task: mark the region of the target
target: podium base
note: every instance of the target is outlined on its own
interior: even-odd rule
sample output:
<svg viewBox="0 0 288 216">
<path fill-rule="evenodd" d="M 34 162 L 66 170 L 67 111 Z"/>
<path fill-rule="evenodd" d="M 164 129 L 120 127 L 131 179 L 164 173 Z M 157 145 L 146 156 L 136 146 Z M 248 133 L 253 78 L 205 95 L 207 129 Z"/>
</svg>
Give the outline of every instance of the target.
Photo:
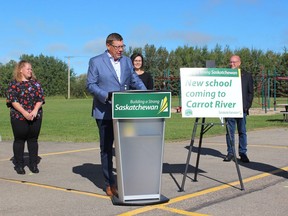
<svg viewBox="0 0 288 216">
<path fill-rule="evenodd" d="M 160 200 L 156 199 L 152 199 L 138 200 L 134 200 L 124 201 L 124 202 L 118 198 L 119 197 L 114 196 L 111 198 L 113 205 L 131 206 L 138 206 L 153 205 L 165 203 L 169 201 L 170 200 L 166 197 L 162 195 L 161 194 Z"/>
</svg>

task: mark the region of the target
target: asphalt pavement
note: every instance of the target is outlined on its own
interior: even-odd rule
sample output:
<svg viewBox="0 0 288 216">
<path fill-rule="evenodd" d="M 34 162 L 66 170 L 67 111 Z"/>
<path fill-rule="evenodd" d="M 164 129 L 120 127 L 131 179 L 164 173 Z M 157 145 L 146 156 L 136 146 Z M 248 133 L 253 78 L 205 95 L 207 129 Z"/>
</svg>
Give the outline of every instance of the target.
<svg viewBox="0 0 288 216">
<path fill-rule="evenodd" d="M 208 137 L 204 136 L 200 155 L 198 175 L 195 179 L 196 153 L 199 139 L 195 141 L 188 168 L 187 177 L 184 182 L 183 189 L 183 174 L 185 170 L 190 140 L 165 143 L 161 187 L 161 194 L 170 200 L 162 204 L 150 205 L 115 205 L 103 190 L 103 179 L 101 171 L 99 147 L 99 143 L 68 143 L 40 142 L 39 152 L 41 159 L 39 165 L 40 173 L 32 174 L 26 166 L 26 175 L 19 175 L 15 172 L 11 161 L 12 153 L 12 141 L 0 141 L 0 215 L 11 216 L 17 215 L 26 216 L 35 215 L 39 216 L 56 215 L 82 216 L 99 215 L 103 216 L 108 215 L 143 215 L 147 216 L 174 215 L 196 215 L 235 216 L 246 215 L 251 216 L 266 215 L 283 216 L 288 214 L 288 128 L 274 128 L 248 132 L 248 156 L 251 163 L 244 163 L 238 161 L 241 177 L 244 187 L 242 191 L 235 162 L 222 162 L 226 152 L 225 136 Z M 117 171 L 114 163 L 116 176 Z"/>
</svg>

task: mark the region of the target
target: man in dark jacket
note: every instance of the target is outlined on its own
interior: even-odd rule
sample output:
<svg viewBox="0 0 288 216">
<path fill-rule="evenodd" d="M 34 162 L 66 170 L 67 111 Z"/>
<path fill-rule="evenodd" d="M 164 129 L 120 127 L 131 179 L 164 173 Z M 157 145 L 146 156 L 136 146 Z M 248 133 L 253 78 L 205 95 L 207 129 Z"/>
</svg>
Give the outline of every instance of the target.
<svg viewBox="0 0 288 216">
<path fill-rule="evenodd" d="M 254 93 L 253 86 L 253 79 L 251 74 L 241 69 L 242 98 L 243 102 L 243 118 L 226 118 L 227 127 L 230 132 L 231 136 L 231 139 L 232 143 L 230 143 L 230 139 L 228 133 L 226 135 L 227 150 L 228 154 L 225 156 L 224 161 L 230 161 L 234 158 L 232 148 L 232 144 L 236 145 L 235 144 L 235 137 L 236 123 L 239 137 L 239 152 L 240 160 L 245 163 L 246 163 L 250 162 L 247 156 L 247 145 L 246 122 L 246 116 L 249 115 L 249 109 L 252 105 L 253 97 Z M 230 58 L 230 67 L 234 69 L 240 68 L 241 62 L 240 56 L 234 55 Z"/>
</svg>

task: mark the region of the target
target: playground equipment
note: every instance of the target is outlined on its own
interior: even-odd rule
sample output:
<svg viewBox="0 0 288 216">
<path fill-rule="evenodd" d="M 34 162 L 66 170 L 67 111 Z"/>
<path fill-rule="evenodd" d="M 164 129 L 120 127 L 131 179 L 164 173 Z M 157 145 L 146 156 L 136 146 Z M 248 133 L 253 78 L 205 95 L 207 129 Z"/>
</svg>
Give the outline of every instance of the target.
<svg viewBox="0 0 288 216">
<path fill-rule="evenodd" d="M 259 80 L 259 83 L 257 83 L 257 89 L 258 95 L 261 95 L 261 101 L 262 109 L 264 109 L 266 114 L 267 113 L 267 109 L 270 109 L 271 99 L 272 96 L 274 100 L 273 105 L 274 111 L 276 111 L 277 100 L 277 96 L 287 97 L 287 104 L 288 102 L 288 93 L 286 88 L 286 93 L 285 91 L 280 93 L 279 92 L 277 88 L 277 82 L 282 81 L 288 81 L 288 76 L 278 76 L 276 70 L 273 73 L 273 75 L 270 75 L 270 71 L 268 69 L 265 73 L 264 69 L 259 76 L 256 76 L 256 80 L 255 81 Z M 271 89 L 272 86 L 272 91 Z M 270 94 L 272 93 L 273 95 Z M 260 105 L 260 100 L 259 103 Z"/>
<path fill-rule="evenodd" d="M 166 90 L 171 92 L 173 96 L 177 95 L 178 97 L 178 105 L 176 109 L 177 112 L 181 112 L 181 94 L 180 77 L 178 76 L 170 75 L 170 70 L 168 69 L 163 72 L 163 76 L 153 76 L 155 90 Z"/>
</svg>

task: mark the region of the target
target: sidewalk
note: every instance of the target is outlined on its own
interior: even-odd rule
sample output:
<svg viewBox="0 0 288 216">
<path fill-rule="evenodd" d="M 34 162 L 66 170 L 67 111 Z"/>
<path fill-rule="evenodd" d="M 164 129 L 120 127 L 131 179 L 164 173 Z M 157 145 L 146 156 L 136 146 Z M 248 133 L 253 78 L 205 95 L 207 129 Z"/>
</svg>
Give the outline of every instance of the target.
<svg viewBox="0 0 288 216">
<path fill-rule="evenodd" d="M 188 174 L 185 184 L 184 192 L 179 192 L 183 177 L 190 140 L 165 144 L 164 151 L 164 159 L 162 179 L 162 194 L 171 200 L 161 205 L 139 206 L 114 206 L 103 190 L 103 179 L 101 171 L 99 147 L 99 143 L 40 143 L 40 155 L 42 159 L 39 165 L 40 174 L 32 174 L 26 166 L 26 175 L 18 175 L 14 170 L 10 159 L 12 155 L 12 142 L 0 141 L 0 215 L 10 216 L 17 215 L 25 216 L 35 215 L 39 216 L 56 215 L 82 216 L 99 215 L 103 216 L 107 215 L 166 215 L 237 215 L 287 215 L 288 211 L 288 132 L 288 128 L 275 128 L 248 132 L 248 155 L 251 162 L 247 164 L 239 163 L 245 190 L 241 191 L 234 162 L 223 162 L 223 158 L 226 153 L 225 136 L 220 136 L 206 138 L 204 135 L 197 180 L 193 182 L 196 157 L 196 151 L 192 153 Z M 194 146 L 198 146 L 197 139 Z"/>
</svg>

